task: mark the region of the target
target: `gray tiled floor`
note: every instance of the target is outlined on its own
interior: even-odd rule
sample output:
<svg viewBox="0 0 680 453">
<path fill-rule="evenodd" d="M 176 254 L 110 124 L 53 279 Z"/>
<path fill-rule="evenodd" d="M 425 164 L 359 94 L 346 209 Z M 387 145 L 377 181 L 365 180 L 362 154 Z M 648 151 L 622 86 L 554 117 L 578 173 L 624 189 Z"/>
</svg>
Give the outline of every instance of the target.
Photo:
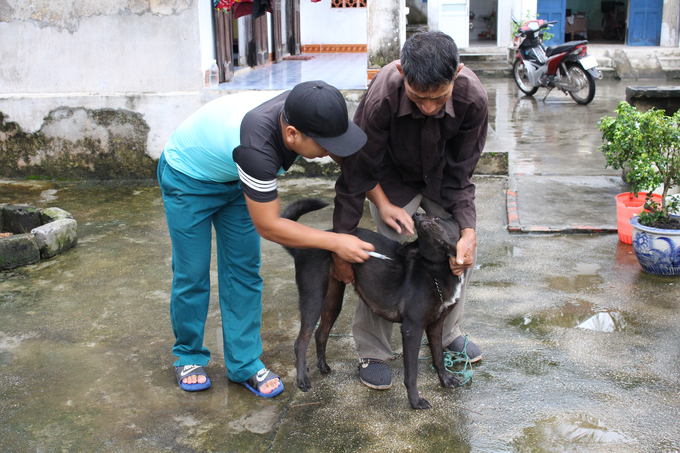
<svg viewBox="0 0 680 453">
<path fill-rule="evenodd" d="M 302 54 L 315 57 L 309 60 L 285 60 L 278 63 L 273 63 L 257 68 L 236 73 L 231 82 L 224 82 L 219 85 L 219 89 L 290 89 L 300 82 L 312 80 L 322 80 L 340 89 L 366 89 L 367 69 L 367 53 L 343 53 L 331 54 L 325 53 L 323 54 Z"/>
</svg>

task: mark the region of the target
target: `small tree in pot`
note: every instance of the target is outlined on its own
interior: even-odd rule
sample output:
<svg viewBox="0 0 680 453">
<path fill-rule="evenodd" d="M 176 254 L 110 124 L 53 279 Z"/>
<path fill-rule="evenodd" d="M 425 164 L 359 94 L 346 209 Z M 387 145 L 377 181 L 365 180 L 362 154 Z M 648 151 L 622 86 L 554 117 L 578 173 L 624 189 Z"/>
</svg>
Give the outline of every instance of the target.
<svg viewBox="0 0 680 453">
<path fill-rule="evenodd" d="M 680 184 L 680 110 L 670 117 L 665 115 L 663 110 L 651 109 L 643 113 L 624 101 L 620 103 L 616 111 L 618 117 L 603 117 L 598 124 L 598 128 L 602 132 L 603 144 L 600 148 L 606 158 L 606 167 L 630 169 L 627 178 L 635 195 L 639 192 L 648 191 L 646 210 L 639 215 L 639 223 L 645 226 L 664 229 L 680 229 L 680 222 L 677 217 L 673 217 L 669 214 L 676 211 L 679 204 L 676 197 L 670 203 L 667 199 L 669 189 Z M 660 205 L 652 199 L 652 191 L 662 186 L 662 200 Z"/>
</svg>

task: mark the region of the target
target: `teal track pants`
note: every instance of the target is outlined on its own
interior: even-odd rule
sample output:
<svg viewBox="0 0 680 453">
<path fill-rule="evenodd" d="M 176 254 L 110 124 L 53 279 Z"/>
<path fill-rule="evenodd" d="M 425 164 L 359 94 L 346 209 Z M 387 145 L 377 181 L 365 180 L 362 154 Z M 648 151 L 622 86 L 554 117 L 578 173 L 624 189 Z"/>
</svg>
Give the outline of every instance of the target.
<svg viewBox="0 0 680 453">
<path fill-rule="evenodd" d="M 173 169 L 161 154 L 158 167 L 158 178 L 162 193 L 167 221 L 172 243 L 172 263 L 173 277 L 170 306 L 171 323 L 176 340 L 172 353 L 179 358 L 174 366 L 195 365 L 206 366 L 210 358 L 210 352 L 204 345 L 204 330 L 209 307 L 212 226 L 216 233 L 219 300 L 221 313 L 225 363 L 228 378 L 235 382 L 243 382 L 255 374 L 264 366 L 260 359 L 262 348 L 260 333 L 262 309 L 262 279 L 259 272 L 261 262 L 260 249 L 260 238 L 249 216 L 240 182 L 216 183 L 197 180 Z"/>
</svg>

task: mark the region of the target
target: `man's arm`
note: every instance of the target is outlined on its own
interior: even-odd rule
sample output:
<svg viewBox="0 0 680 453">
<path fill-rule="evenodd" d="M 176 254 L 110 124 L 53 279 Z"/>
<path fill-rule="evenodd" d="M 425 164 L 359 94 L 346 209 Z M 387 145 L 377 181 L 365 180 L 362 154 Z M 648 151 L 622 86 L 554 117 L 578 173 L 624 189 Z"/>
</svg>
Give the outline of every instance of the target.
<svg viewBox="0 0 680 453">
<path fill-rule="evenodd" d="M 339 234 L 315 229 L 279 216 L 280 205 L 278 199 L 268 202 L 257 202 L 246 196 L 246 203 L 253 223 L 259 234 L 264 238 L 282 245 L 295 248 L 318 248 L 331 251 L 338 255 L 342 260 L 354 263 L 361 263 L 370 258 L 366 251 L 375 251 L 373 244 L 362 241 L 355 236 L 346 234 Z"/>
<path fill-rule="evenodd" d="M 476 211 L 474 202 L 475 194 L 475 187 L 472 181 L 472 176 L 485 145 L 488 128 L 488 109 L 486 95 L 478 81 L 479 98 L 467 108 L 460 128 L 454 137 L 447 142 L 445 155 L 446 161 L 442 186 L 442 196 L 448 211 L 452 213 L 460 225 L 461 230 L 476 227 Z"/>
<path fill-rule="evenodd" d="M 414 234 L 414 224 L 413 220 L 404 209 L 392 204 L 387 197 L 379 183 L 375 188 L 366 193 L 367 197 L 377 208 L 380 214 L 382 221 L 389 226 L 402 235 L 410 236 Z M 402 231 L 402 225 L 404 229 Z"/>
</svg>

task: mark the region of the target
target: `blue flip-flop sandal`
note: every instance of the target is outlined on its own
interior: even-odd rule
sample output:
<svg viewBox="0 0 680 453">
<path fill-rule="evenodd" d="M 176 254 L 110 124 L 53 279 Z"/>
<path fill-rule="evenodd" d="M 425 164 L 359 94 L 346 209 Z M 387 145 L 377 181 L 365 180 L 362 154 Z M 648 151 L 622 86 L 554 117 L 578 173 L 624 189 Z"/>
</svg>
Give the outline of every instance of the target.
<svg viewBox="0 0 680 453">
<path fill-rule="evenodd" d="M 207 375 L 203 366 L 195 365 L 187 365 L 183 366 L 179 366 L 175 367 L 175 374 L 179 385 L 181 389 L 190 392 L 203 390 L 207 389 L 211 386 L 211 382 Z M 193 375 L 202 375 L 206 377 L 206 382 L 204 383 L 187 384 L 182 382 L 183 379 Z"/>
<path fill-rule="evenodd" d="M 242 384 L 252 392 L 259 396 L 270 398 L 280 394 L 284 389 L 283 384 L 280 380 L 280 377 L 266 368 L 263 368 Z M 270 393 L 262 393 L 259 389 L 265 382 L 279 378 L 279 386 Z"/>
</svg>

